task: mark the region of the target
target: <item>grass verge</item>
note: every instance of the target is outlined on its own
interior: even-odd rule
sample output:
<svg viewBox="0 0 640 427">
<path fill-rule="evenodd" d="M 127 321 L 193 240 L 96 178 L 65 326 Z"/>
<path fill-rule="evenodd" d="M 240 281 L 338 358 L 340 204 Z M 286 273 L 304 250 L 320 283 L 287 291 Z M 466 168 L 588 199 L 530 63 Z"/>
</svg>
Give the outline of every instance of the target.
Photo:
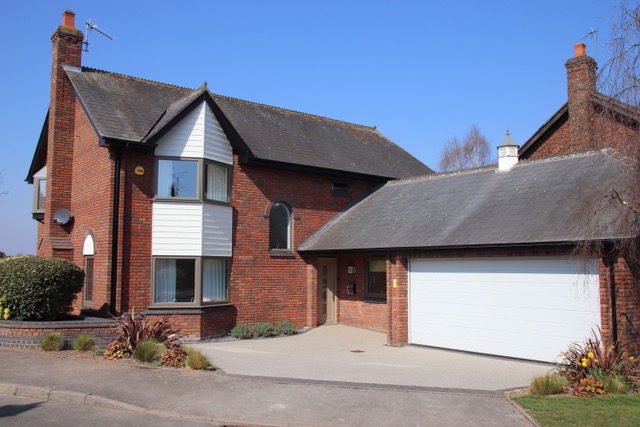
<svg viewBox="0 0 640 427">
<path fill-rule="evenodd" d="M 633 395 L 611 395 L 586 398 L 581 398 L 565 396 L 537 396 L 531 395 L 512 398 L 515 402 L 527 410 L 541 427 L 560 426 L 567 427 L 574 426 L 587 427 L 592 426 L 605 427 L 609 426 L 622 427 L 632 427 L 640 426 L 640 394 Z"/>
</svg>

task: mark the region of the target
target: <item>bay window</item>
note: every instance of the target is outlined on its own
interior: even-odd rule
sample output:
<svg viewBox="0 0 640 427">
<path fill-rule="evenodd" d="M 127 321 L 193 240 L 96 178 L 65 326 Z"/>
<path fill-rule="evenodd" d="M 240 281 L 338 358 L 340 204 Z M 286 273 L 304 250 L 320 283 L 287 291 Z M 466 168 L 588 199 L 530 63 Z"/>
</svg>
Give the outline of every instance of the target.
<svg viewBox="0 0 640 427">
<path fill-rule="evenodd" d="M 201 159 L 169 159 L 161 158 L 157 160 L 156 189 L 156 199 L 181 199 L 200 200 L 224 203 L 229 203 L 230 183 L 230 166 L 215 163 Z"/>
<path fill-rule="evenodd" d="M 204 304 L 224 303 L 228 301 L 229 261 L 225 258 L 214 258 L 192 257 L 171 258 L 157 257 L 154 261 L 154 272 L 153 305 L 177 305 L 198 306 Z"/>
</svg>

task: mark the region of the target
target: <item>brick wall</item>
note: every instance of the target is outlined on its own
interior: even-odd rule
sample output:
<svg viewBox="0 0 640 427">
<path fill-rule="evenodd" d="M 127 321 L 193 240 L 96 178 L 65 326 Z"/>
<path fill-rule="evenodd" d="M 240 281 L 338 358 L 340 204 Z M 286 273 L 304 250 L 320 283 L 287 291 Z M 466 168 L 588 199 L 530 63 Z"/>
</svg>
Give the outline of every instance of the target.
<svg viewBox="0 0 640 427">
<path fill-rule="evenodd" d="M 288 171 L 238 164 L 237 156 L 234 156 L 232 203 L 234 211 L 234 226 L 233 259 L 231 269 L 230 301 L 238 310 L 238 322 L 251 324 L 262 321 L 276 323 L 287 318 L 300 327 L 316 327 L 316 288 L 315 268 L 301 257 L 295 249 L 349 203 L 352 198 L 331 195 L 331 184 L 336 178 L 308 173 Z M 275 256 L 269 253 L 269 218 L 265 217 L 265 211 L 270 201 L 279 198 L 285 198 L 290 201 L 299 218 L 292 221 L 294 251 L 288 256 Z M 365 181 L 354 181 L 352 195 L 355 197 L 377 183 Z"/>
<path fill-rule="evenodd" d="M 618 259 L 614 266 L 616 297 L 616 311 L 618 339 L 632 355 L 640 356 L 640 288 L 637 284 L 637 279 L 629 268 L 624 259 Z M 609 279 L 608 269 L 601 261 L 599 265 L 600 279 L 600 290 L 602 325 L 602 335 L 609 343 L 613 342 L 613 324 L 611 300 L 611 290 Z"/>
<path fill-rule="evenodd" d="M 345 258 L 338 258 L 337 267 L 337 291 L 338 303 L 337 322 L 341 324 L 383 332 L 387 333 L 389 325 L 388 314 L 388 309 L 389 297 L 386 302 L 371 301 L 365 301 L 366 275 L 367 270 L 366 263 L 367 258 L 361 257 L 347 257 Z M 355 283 L 356 287 L 356 291 L 355 295 L 347 295 L 347 284 Z M 356 267 L 356 274 L 347 274 L 347 268 L 350 264 Z M 390 278 L 389 273 L 386 278 Z"/>
<path fill-rule="evenodd" d="M 116 321 L 104 319 L 86 319 L 81 321 L 66 321 L 44 322 L 0 320 L 0 347 L 21 348 L 37 348 L 42 340 L 42 336 L 47 332 L 51 332 L 58 333 L 64 341 L 66 346 L 70 346 L 73 340 L 79 335 L 85 334 L 89 335 L 93 338 L 97 348 L 105 348 L 108 343 L 115 338 L 114 327 Z"/>
</svg>

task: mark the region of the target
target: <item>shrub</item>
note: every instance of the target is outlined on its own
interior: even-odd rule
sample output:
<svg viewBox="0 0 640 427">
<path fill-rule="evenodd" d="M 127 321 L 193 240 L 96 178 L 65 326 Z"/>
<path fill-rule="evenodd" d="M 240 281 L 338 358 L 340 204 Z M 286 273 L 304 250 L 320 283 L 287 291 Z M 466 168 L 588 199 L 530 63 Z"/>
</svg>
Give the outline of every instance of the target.
<svg viewBox="0 0 640 427">
<path fill-rule="evenodd" d="M 207 357 L 204 354 L 197 350 L 192 348 L 188 348 L 187 351 L 186 365 L 195 370 L 200 370 L 210 368 L 211 364 Z"/>
<path fill-rule="evenodd" d="M 3 311 L 9 309 L 9 318 L 20 320 L 56 320 L 62 318 L 72 309 L 71 305 L 76 295 L 83 288 L 84 272 L 72 262 L 63 259 L 25 256 L 5 259 L 0 263 L 0 295 L 4 298 Z"/>
<path fill-rule="evenodd" d="M 572 344 L 567 351 L 562 353 L 562 360 L 559 368 L 562 375 L 566 377 L 572 386 L 577 389 L 581 380 L 592 377 L 603 382 L 614 376 L 619 376 L 624 382 L 638 375 L 638 368 L 631 358 L 627 357 L 625 350 L 618 345 L 606 345 L 600 337 L 602 331 L 598 330 L 593 332 L 592 337 L 587 338 L 583 344 L 577 343 Z"/>
<path fill-rule="evenodd" d="M 563 377 L 556 373 L 543 376 L 539 376 L 534 378 L 530 386 L 531 393 L 536 395 L 543 396 L 560 393 L 561 392 L 568 387 L 568 381 Z"/>
<path fill-rule="evenodd" d="M 117 339 L 110 342 L 107 346 L 103 354 L 103 357 L 108 360 L 113 360 L 126 358 L 130 357 L 131 353 L 123 342 L 117 340 Z"/>
<path fill-rule="evenodd" d="M 77 351 L 84 352 L 93 350 L 95 347 L 95 342 L 89 335 L 83 334 L 76 337 L 72 343 L 72 347 Z"/>
<path fill-rule="evenodd" d="M 169 347 L 166 352 L 162 355 L 161 360 L 161 364 L 166 367 L 170 367 L 179 368 L 185 367 L 186 363 L 187 353 L 182 346 L 176 345 L 175 346 Z"/>
<path fill-rule="evenodd" d="M 588 397 L 605 394 L 605 390 L 603 382 L 599 379 L 594 376 L 589 376 L 579 380 L 575 388 L 576 395 L 583 397 Z"/>
<path fill-rule="evenodd" d="M 626 394 L 631 390 L 631 386 L 629 382 L 624 379 L 621 375 L 617 374 L 612 376 L 608 378 L 604 381 L 604 386 L 606 391 L 611 394 Z"/>
<path fill-rule="evenodd" d="M 138 345 L 142 342 L 149 339 L 154 339 L 169 348 L 175 341 L 180 340 L 180 330 L 174 327 L 170 322 L 170 318 L 165 317 L 158 320 L 148 320 L 144 314 L 132 312 L 133 313 L 124 313 L 118 320 L 118 324 L 115 329 L 118 335 L 115 340 L 120 342 L 127 350 L 131 354 L 133 354 Z"/>
<path fill-rule="evenodd" d="M 64 342 L 60 335 L 61 334 L 50 332 L 46 332 L 43 336 L 39 346 L 45 351 L 60 351 L 64 346 Z"/>
<path fill-rule="evenodd" d="M 275 330 L 272 324 L 271 324 L 267 322 L 261 322 L 256 324 L 255 324 L 252 329 L 253 335 L 256 337 L 269 337 L 274 335 Z"/>
<path fill-rule="evenodd" d="M 133 354 L 136 360 L 146 363 L 149 363 L 160 358 L 167 348 L 157 340 L 152 338 L 150 339 L 146 339 L 140 342 L 136 347 Z"/>
<path fill-rule="evenodd" d="M 241 339 L 247 339 L 252 338 L 252 333 L 249 327 L 245 324 L 238 324 L 230 331 L 230 335 L 236 338 Z"/>
<path fill-rule="evenodd" d="M 291 335 L 295 334 L 296 330 L 296 328 L 294 324 L 289 320 L 286 319 L 282 321 L 276 326 L 276 333 L 280 335 L 280 334 L 287 335 Z"/>
</svg>

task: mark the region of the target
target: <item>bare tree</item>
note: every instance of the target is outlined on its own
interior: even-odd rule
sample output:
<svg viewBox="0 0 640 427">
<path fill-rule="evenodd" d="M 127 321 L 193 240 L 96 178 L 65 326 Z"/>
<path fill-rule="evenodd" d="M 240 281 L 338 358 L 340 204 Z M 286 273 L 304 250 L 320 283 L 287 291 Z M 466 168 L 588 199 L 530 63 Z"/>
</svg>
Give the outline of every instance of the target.
<svg viewBox="0 0 640 427">
<path fill-rule="evenodd" d="M 439 164 L 439 168 L 441 172 L 448 172 L 465 169 L 470 169 L 480 167 L 489 164 L 490 154 L 489 142 L 474 123 L 468 131 L 463 140 L 460 140 L 455 136 L 448 140 L 443 150 Z"/>
</svg>

